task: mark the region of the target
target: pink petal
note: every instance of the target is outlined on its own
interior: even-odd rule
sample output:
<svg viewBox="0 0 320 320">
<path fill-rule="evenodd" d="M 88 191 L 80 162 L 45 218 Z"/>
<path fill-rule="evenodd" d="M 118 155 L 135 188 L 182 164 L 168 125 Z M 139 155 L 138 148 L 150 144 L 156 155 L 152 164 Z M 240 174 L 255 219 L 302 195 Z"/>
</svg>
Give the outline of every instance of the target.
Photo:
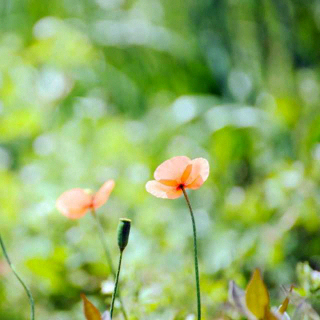
<svg viewBox="0 0 320 320">
<path fill-rule="evenodd" d="M 191 162 L 191 161 L 188 157 L 184 156 L 177 156 L 167 160 L 157 167 L 154 174 L 154 178 L 158 181 L 163 180 L 174 180 L 178 182 L 176 183 L 181 183 L 181 178 L 186 168 Z"/>
<path fill-rule="evenodd" d="M 92 203 L 92 196 L 83 189 L 75 188 L 65 192 L 57 199 L 56 203 L 56 207 L 62 214 L 71 219 L 78 219 L 85 215 Z"/>
<path fill-rule="evenodd" d="M 146 185 L 146 190 L 153 195 L 159 198 L 172 199 L 179 198 L 182 194 L 182 190 L 175 187 L 167 186 L 155 180 L 151 180 L 153 181 L 148 181 Z"/>
<path fill-rule="evenodd" d="M 106 203 L 115 185 L 115 184 L 114 180 L 107 180 L 102 186 L 94 196 L 93 201 L 93 206 L 95 209 L 99 208 Z"/>
<path fill-rule="evenodd" d="M 196 189 L 200 187 L 207 179 L 209 175 L 209 164 L 207 160 L 203 158 L 196 158 L 191 161 L 192 165 L 192 170 L 185 184 L 187 188 Z"/>
</svg>

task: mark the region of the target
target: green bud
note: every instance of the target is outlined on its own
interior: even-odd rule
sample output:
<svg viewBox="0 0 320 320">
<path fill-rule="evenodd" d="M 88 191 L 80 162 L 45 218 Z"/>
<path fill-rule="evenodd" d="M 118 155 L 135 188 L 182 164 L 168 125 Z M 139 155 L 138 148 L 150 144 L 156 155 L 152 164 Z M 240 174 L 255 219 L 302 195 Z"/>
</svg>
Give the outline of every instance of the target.
<svg viewBox="0 0 320 320">
<path fill-rule="evenodd" d="M 118 227 L 118 245 L 120 249 L 120 251 L 123 251 L 127 245 L 128 243 L 129 236 L 131 224 L 131 219 L 121 218 Z"/>
</svg>

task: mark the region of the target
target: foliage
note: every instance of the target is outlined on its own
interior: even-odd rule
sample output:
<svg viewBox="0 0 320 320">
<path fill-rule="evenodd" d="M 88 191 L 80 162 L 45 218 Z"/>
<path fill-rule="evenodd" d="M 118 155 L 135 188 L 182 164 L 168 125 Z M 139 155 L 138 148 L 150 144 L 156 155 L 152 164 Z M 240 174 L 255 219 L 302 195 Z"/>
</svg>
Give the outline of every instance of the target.
<svg viewBox="0 0 320 320">
<path fill-rule="evenodd" d="M 233 307 L 250 320 L 271 320 L 310 319 L 319 320 L 320 318 L 309 303 L 295 292 L 293 290 L 293 286 L 286 292 L 286 296 L 281 305 L 277 308 L 270 308 L 270 300 L 268 290 L 261 276 L 259 269 L 256 269 L 253 274 L 251 279 L 248 284 L 245 292 L 241 289 L 232 281 L 230 284 L 230 299 Z M 295 304 L 295 310 L 292 318 L 288 315 L 287 310 L 290 302 L 291 303 Z"/>
<path fill-rule="evenodd" d="M 320 270 L 319 245 L 320 112 L 318 43 L 320 26 L 318 1 L 227 0 L 213 1 L 119 0 L 73 1 L 1 0 L 0 5 L 0 215 L 1 233 L 11 258 L 33 293 L 36 303 L 36 319 L 83 320 L 80 294 L 84 293 L 100 311 L 110 306 L 113 282 L 89 215 L 78 221 L 70 221 L 57 212 L 54 202 L 63 191 L 76 187 L 97 189 L 108 179 L 115 179 L 116 185 L 107 205 L 96 211 L 102 221 L 115 264 L 118 253 L 116 234 L 118 219 L 125 216 L 132 219 L 132 229 L 121 276 L 121 292 L 133 320 L 191 319 L 195 307 L 192 256 L 192 231 L 184 200 L 169 201 L 152 198 L 145 190 L 145 184 L 158 164 L 172 156 L 204 157 L 209 160 L 211 171 L 209 178 L 199 191 L 189 193 L 197 221 L 200 271 L 204 319 L 219 318 L 228 295 L 228 281 L 233 278 L 243 288 L 255 267 L 263 268 L 271 302 L 276 301 L 280 287 L 301 282 L 301 295 L 308 298 L 319 313 L 317 278 L 313 272 Z M 0 258 L 0 320 L 28 319 L 29 307 L 25 294 L 10 272 L 4 259 Z"/>
</svg>

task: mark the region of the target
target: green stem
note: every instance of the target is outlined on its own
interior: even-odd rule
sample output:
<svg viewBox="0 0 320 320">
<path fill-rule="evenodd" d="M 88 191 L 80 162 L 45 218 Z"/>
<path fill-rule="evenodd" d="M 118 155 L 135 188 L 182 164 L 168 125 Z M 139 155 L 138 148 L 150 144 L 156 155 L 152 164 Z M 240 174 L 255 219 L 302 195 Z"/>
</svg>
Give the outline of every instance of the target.
<svg viewBox="0 0 320 320">
<path fill-rule="evenodd" d="M 185 198 L 190 212 L 192 222 L 193 230 L 194 250 L 194 254 L 195 274 L 196 281 L 197 301 L 197 307 L 198 315 L 197 320 L 201 320 L 201 304 L 200 287 L 199 270 L 198 261 L 197 240 L 196 226 L 193 212 L 189 198 L 186 191 L 184 187 L 182 186 L 181 188 L 183 192 Z"/>
<path fill-rule="evenodd" d="M 116 273 L 113 265 L 110 251 L 105 240 L 105 236 L 103 228 L 100 220 L 94 210 L 92 210 L 91 213 L 93 217 L 95 220 L 99 238 L 104 250 L 106 257 L 108 265 L 113 276 L 115 277 Z"/>
<path fill-rule="evenodd" d="M 121 249 L 120 254 L 119 262 L 118 267 L 118 268 L 116 276 L 115 285 L 113 294 L 112 299 L 110 311 L 110 318 L 112 319 L 113 316 L 114 304 L 117 292 L 119 280 L 119 278 L 121 267 L 123 251 Z"/>
<path fill-rule="evenodd" d="M 30 290 L 18 274 L 8 255 L 3 241 L 1 235 L 0 236 L 0 243 L 4 256 L 12 271 L 20 283 L 23 287 L 26 292 L 29 299 L 30 304 L 31 308 L 31 319 L 34 320 L 35 318 L 35 313 L 34 300 L 33 298 Z"/>
<path fill-rule="evenodd" d="M 96 222 L 96 226 L 98 231 L 98 235 L 101 243 L 103 247 L 106 257 L 108 265 L 113 276 L 116 280 L 116 272 L 114 267 L 113 264 L 110 251 L 105 240 L 105 236 L 103 228 L 100 220 L 95 211 L 92 208 L 91 213 L 93 217 Z M 124 305 L 124 304 L 119 291 L 118 296 L 118 298 L 120 302 L 121 310 L 122 313 L 125 320 L 128 320 L 127 314 Z"/>
</svg>

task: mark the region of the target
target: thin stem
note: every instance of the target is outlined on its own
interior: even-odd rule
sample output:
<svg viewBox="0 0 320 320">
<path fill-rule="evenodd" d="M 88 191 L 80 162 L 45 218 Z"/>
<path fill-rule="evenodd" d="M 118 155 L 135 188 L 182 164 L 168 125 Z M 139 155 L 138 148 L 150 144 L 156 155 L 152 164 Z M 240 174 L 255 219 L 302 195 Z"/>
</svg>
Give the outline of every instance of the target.
<svg viewBox="0 0 320 320">
<path fill-rule="evenodd" d="M 110 311 L 110 318 L 112 319 L 113 316 L 114 304 L 117 292 L 119 280 L 119 278 L 121 267 L 123 251 L 121 249 L 120 254 L 119 262 L 118 267 L 118 268 L 116 276 L 115 285 L 113 294 L 112 299 Z"/>
<path fill-rule="evenodd" d="M 20 283 L 23 287 L 26 292 L 29 299 L 30 304 L 31 308 L 31 319 L 34 320 L 35 318 L 35 311 L 34 300 L 33 298 L 30 290 L 18 274 L 16 270 L 9 257 L 7 252 L 3 241 L 1 235 L 0 236 L 0 243 L 4 256 L 12 271 Z"/>
<path fill-rule="evenodd" d="M 96 226 L 98 231 L 98 235 L 103 248 L 105 253 L 108 265 L 113 276 L 116 280 L 116 272 L 112 261 L 111 254 L 106 242 L 105 237 L 104 231 L 100 220 L 96 213 L 95 212 L 92 208 L 91 213 L 96 223 Z M 118 296 L 118 298 L 120 302 L 121 310 L 122 313 L 125 320 L 128 320 L 127 314 L 124 305 L 124 304 L 119 291 Z"/>
<path fill-rule="evenodd" d="M 113 265 L 110 251 L 105 240 L 105 236 L 103 228 L 99 218 L 95 212 L 96 211 L 92 210 L 91 213 L 93 217 L 95 220 L 99 238 L 104 250 L 106 256 L 107 262 L 111 272 L 114 277 L 116 276 L 116 273 Z"/>
<path fill-rule="evenodd" d="M 200 285 L 199 272 L 198 259 L 197 240 L 196 225 L 193 212 L 189 198 L 185 189 L 182 185 L 181 188 L 183 192 L 185 198 L 190 212 L 192 222 L 193 230 L 194 250 L 194 254 L 195 274 L 196 281 L 197 301 L 197 307 L 198 315 L 197 320 L 201 320 L 201 306 Z"/>
</svg>

